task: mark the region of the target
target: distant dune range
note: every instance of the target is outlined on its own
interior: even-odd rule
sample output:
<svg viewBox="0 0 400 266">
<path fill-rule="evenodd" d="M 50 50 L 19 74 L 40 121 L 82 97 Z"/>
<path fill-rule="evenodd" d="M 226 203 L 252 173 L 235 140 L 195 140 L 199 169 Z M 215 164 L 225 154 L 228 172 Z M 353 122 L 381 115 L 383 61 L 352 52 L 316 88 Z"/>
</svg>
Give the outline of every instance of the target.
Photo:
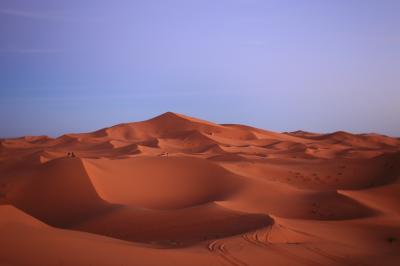
<svg viewBox="0 0 400 266">
<path fill-rule="evenodd" d="M 89 133 L 67 134 L 54 139 L 43 135 L 0 140 L 0 265 L 235 265 L 400 265 L 400 139 L 376 134 L 352 134 L 345 132 L 319 134 L 302 131 L 279 133 L 242 125 L 226 124 L 221 125 L 174 113 L 168 112 L 152 119 L 140 122 L 121 124 Z"/>
</svg>

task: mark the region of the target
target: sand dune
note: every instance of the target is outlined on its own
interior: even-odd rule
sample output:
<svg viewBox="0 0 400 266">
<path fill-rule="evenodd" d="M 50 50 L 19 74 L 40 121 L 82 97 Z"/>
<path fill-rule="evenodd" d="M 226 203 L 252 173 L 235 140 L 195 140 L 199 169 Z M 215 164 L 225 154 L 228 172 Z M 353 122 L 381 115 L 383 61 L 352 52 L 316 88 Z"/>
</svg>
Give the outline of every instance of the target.
<svg viewBox="0 0 400 266">
<path fill-rule="evenodd" d="M 116 160 L 104 159 L 95 160 L 91 159 L 84 160 L 84 164 L 94 186 L 101 197 L 105 200 L 109 202 L 146 208 L 159 209 L 172 209 L 188 207 L 195 205 L 204 204 L 223 199 L 234 193 L 241 188 L 244 184 L 243 180 L 219 166 L 205 160 L 197 158 L 175 157 L 139 157 L 133 158 Z"/>
<path fill-rule="evenodd" d="M 400 139 L 377 134 L 352 134 L 344 131 L 322 134 L 300 131 L 280 133 L 237 124 L 218 124 L 174 113 L 169 112 L 145 121 L 121 124 L 87 133 L 66 134 L 56 138 L 33 136 L 0 140 L 0 265 L 284 265 L 398 265 L 400 261 Z"/>
</svg>

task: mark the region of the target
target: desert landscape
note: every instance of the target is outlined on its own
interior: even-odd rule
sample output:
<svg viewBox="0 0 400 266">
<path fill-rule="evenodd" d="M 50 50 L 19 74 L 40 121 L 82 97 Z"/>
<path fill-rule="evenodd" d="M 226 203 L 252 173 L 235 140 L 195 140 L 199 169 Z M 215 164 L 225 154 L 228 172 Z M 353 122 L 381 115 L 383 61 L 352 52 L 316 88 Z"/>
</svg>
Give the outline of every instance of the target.
<svg viewBox="0 0 400 266">
<path fill-rule="evenodd" d="M 145 121 L 121 124 L 88 133 L 66 134 L 56 138 L 42 136 L 0 139 L 0 265 L 200 265 L 228 265 L 239 266 L 274 265 L 400 265 L 400 139 L 377 134 L 353 134 L 341 131 L 327 134 L 319 134 L 300 131 L 279 133 L 237 124 L 218 124 L 170 112 Z"/>
</svg>

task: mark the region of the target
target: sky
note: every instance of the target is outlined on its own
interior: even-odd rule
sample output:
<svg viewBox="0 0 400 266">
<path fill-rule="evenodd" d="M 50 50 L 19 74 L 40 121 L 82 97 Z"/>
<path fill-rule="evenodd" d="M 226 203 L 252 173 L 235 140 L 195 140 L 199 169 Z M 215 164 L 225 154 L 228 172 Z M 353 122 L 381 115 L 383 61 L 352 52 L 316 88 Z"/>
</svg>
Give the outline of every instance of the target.
<svg viewBox="0 0 400 266">
<path fill-rule="evenodd" d="M 43 135 L 58 136 L 64 133 L 86 132 L 124 122 L 144 120 L 167 111 L 171 111 L 220 123 L 239 123 L 277 131 L 303 130 L 323 133 L 341 130 L 358 133 L 375 132 L 400 137 L 400 1 L 391 0 L 276 0 L 91 0 L 0 0 L 0 137 L 15 137 L 25 135 Z"/>
</svg>

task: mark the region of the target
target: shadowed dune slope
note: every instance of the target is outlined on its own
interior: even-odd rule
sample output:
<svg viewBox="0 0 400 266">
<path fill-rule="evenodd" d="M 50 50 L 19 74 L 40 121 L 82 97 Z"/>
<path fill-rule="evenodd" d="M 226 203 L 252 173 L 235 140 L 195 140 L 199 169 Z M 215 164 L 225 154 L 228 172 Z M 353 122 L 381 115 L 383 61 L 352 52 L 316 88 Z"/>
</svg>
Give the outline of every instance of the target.
<svg viewBox="0 0 400 266">
<path fill-rule="evenodd" d="M 80 159 L 76 158 L 64 158 L 50 161 L 36 167 L 24 178 L 20 179 L 7 194 L 7 201 L 27 213 L 49 224 L 57 226 L 64 226 L 75 223 L 92 215 L 112 207 L 112 206 L 101 199 L 96 192 L 86 172 Z"/>
<path fill-rule="evenodd" d="M 165 247 L 174 247 L 184 245 L 192 244 L 197 242 L 240 234 L 266 226 L 272 223 L 272 219 L 264 214 L 256 214 L 240 212 L 227 209 L 214 204 L 206 204 L 187 208 L 167 211 L 159 210 L 154 210 L 126 207 L 120 208 L 95 217 L 73 227 L 75 229 L 110 236 L 121 239 Z"/>
<path fill-rule="evenodd" d="M 175 265 L 205 265 L 214 263 L 218 263 L 218 259 L 211 258 L 196 250 L 176 250 L 156 249 L 103 236 L 69 230 L 63 230 L 47 226 L 34 218 L 9 205 L 0 205 L 0 265 L 7 265 L 92 265 L 100 265 L 104 266 L 117 265 L 141 265 L 145 266 L 164 265 L 172 266 Z"/>
</svg>

